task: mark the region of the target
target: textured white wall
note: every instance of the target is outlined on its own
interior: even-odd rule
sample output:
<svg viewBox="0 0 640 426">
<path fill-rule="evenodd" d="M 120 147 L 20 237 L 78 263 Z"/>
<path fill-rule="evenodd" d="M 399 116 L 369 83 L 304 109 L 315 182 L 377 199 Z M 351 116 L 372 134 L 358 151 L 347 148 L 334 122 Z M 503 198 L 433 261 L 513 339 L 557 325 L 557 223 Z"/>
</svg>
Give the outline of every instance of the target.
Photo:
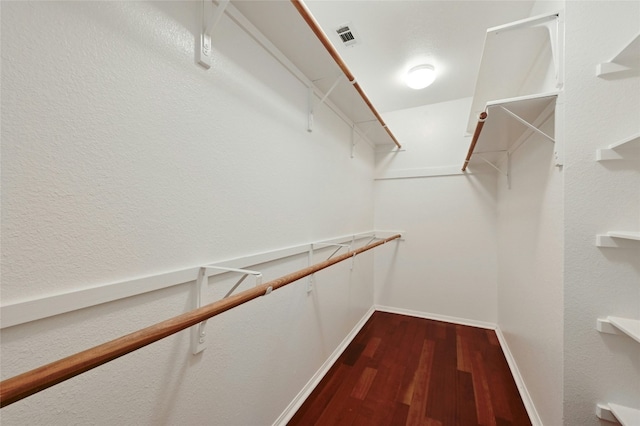
<svg viewBox="0 0 640 426">
<path fill-rule="evenodd" d="M 498 323 L 544 426 L 562 424 L 562 375 L 563 335 L 561 326 L 563 319 L 563 203 L 562 192 L 563 178 L 562 171 L 554 166 L 554 145 L 541 136 L 533 135 L 511 156 L 511 190 L 507 186 L 506 178 L 499 178 L 498 198 Z M 553 119 L 549 119 L 542 130 L 553 134 Z"/>
<path fill-rule="evenodd" d="M 375 294 L 377 304 L 421 312 L 429 314 L 490 323 L 496 323 L 496 175 L 489 173 L 375 181 L 375 226 L 381 228 L 401 229 L 406 232 L 407 240 L 396 250 L 376 253 Z M 378 154 L 375 164 L 379 173 L 402 169 L 414 169 L 449 166 L 459 169 L 464 161 L 470 140 L 464 133 L 470 106 L 470 98 L 455 101 L 398 111 L 385 114 L 385 121 L 396 130 L 407 151 L 393 154 Z"/>
<path fill-rule="evenodd" d="M 194 64 L 194 41 L 201 25 L 200 2 L 2 2 L 2 303 L 7 303 L 147 275 L 371 229 L 373 222 L 373 152 L 367 144 L 358 144 L 354 160 L 350 158 L 350 128 L 325 108 L 317 109 L 315 132 L 306 133 L 307 90 L 226 17 L 214 33 L 215 62 L 208 72 Z M 269 424 L 275 419 L 373 303 L 372 254 L 359 255 L 353 272 L 344 264 L 318 274 L 315 292 L 307 296 L 303 282 L 208 321 L 210 348 L 195 358 L 189 352 L 189 332 L 184 332 L 1 410 L 3 424 Z M 6 378 L 188 310 L 191 304 L 189 288 L 181 286 L 2 330 L 2 378 Z M 266 281 L 307 265 L 306 255 L 261 266 Z M 227 281 L 213 285 L 218 298 L 230 286 Z"/>
<path fill-rule="evenodd" d="M 563 171 L 554 165 L 554 145 L 541 136 L 534 134 L 511 156 L 510 189 L 505 178 L 498 178 L 498 325 L 543 425 L 561 425 L 563 417 L 562 407 L 563 385 L 562 373 L 563 359 L 563 251 Z M 523 88 L 526 93 L 547 92 L 553 90 L 556 80 L 550 50 L 539 55 L 537 67 L 532 70 Z M 563 10 L 563 1 L 538 1 L 533 6 L 531 16 Z M 547 134 L 554 133 L 553 117 L 541 127 Z M 537 86 L 532 82 L 543 83 Z"/>
<path fill-rule="evenodd" d="M 640 230 L 640 163 L 636 161 L 598 163 L 594 161 L 596 150 L 640 131 L 640 77 L 626 78 L 599 78 L 595 76 L 596 65 L 609 60 L 640 31 L 640 3 L 621 1 L 569 2 L 567 6 L 566 60 L 566 159 L 564 192 L 565 202 L 565 278 L 564 307 L 565 311 L 564 412 L 566 425 L 605 425 L 595 417 L 595 405 L 599 402 L 612 402 L 640 408 L 640 345 L 627 337 L 601 334 L 595 330 L 596 318 L 614 315 L 640 319 L 640 249 L 601 248 L 595 247 L 595 235 L 611 230 Z"/>
</svg>

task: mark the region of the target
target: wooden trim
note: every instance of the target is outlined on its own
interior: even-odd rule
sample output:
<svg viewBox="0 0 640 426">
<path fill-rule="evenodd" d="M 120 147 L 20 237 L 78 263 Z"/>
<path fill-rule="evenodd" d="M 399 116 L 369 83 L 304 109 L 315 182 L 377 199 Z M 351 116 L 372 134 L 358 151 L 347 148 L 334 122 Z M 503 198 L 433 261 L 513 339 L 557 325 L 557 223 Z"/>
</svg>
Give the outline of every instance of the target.
<svg viewBox="0 0 640 426">
<path fill-rule="evenodd" d="M 373 114 L 399 149 L 401 145 L 393 134 L 389 129 L 384 121 L 363 90 L 355 79 L 354 75 L 350 71 L 331 42 L 321 28 L 304 4 L 302 0 L 291 0 L 294 6 L 333 59 L 344 74 L 353 85 Z"/>
<path fill-rule="evenodd" d="M 308 267 L 218 301 L 116 339 L 0 382 L 0 407 L 6 406 L 75 376 L 183 330 L 249 301 L 262 296 L 321 270 L 366 251 L 401 237 L 400 233 Z"/>
<path fill-rule="evenodd" d="M 478 123 L 477 123 L 467 156 L 463 165 L 462 169 L 463 173 L 467 167 L 472 155 L 483 127 L 487 116 L 487 112 L 482 112 L 479 117 Z"/>
</svg>

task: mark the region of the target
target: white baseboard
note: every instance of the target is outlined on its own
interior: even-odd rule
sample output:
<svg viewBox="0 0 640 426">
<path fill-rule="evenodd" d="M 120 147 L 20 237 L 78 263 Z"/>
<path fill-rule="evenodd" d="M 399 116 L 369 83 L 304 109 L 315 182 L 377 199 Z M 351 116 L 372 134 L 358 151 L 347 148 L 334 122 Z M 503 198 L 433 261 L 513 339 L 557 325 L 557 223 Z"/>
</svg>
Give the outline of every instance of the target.
<svg viewBox="0 0 640 426">
<path fill-rule="evenodd" d="M 326 374 L 342 353 L 355 337 L 375 311 L 379 311 L 404 315 L 487 329 L 491 329 L 495 331 L 502 350 L 533 426 L 544 426 L 535 407 L 504 336 L 498 326 L 493 323 L 448 316 L 379 305 L 374 305 L 360 320 L 313 376 L 273 424 L 273 426 L 284 426 L 293 416 Z"/>
<path fill-rule="evenodd" d="M 272 426 L 283 426 L 287 424 L 298 410 L 307 398 L 320 382 L 347 347 L 360 331 L 375 311 L 375 307 L 372 306 L 359 321 L 328 358 L 312 377 L 298 394 L 275 421 Z"/>
<path fill-rule="evenodd" d="M 472 320 L 454 317 L 411 310 L 379 305 L 375 305 L 375 310 L 384 312 L 400 314 L 415 317 L 440 321 L 447 322 L 455 324 L 464 325 L 487 329 L 496 329 L 497 325 L 494 323 Z"/>
<path fill-rule="evenodd" d="M 531 397 L 527 389 L 521 374 L 520 373 L 515 360 L 510 350 L 506 340 L 499 327 L 496 327 L 495 331 L 501 347 L 521 397 L 533 426 L 544 426 L 536 410 Z"/>
<path fill-rule="evenodd" d="M 501 331 L 498 325 L 492 323 L 466 319 L 404 309 L 385 306 L 376 305 L 375 310 L 394 313 L 416 317 L 441 321 L 457 324 L 472 326 L 480 328 L 491 329 L 495 331 L 502 350 L 519 392 L 533 426 L 544 426 L 536 410 L 531 397 L 527 389 L 521 374 L 518 369 L 517 364 Z"/>
</svg>

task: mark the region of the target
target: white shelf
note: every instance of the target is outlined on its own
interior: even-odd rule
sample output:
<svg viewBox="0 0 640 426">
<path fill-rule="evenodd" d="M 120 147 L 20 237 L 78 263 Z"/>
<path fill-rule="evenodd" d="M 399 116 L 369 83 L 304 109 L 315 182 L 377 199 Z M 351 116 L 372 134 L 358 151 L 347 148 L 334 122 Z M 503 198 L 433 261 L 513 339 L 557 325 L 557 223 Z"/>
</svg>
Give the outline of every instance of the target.
<svg viewBox="0 0 640 426">
<path fill-rule="evenodd" d="M 473 155 L 491 163 L 495 165 L 508 155 L 516 151 L 535 131 L 514 117 L 514 114 L 534 127 L 539 128 L 550 119 L 555 116 L 555 111 L 558 92 L 551 92 L 542 94 L 523 96 L 489 102 L 486 107 L 487 115 L 484 125 L 476 144 Z M 551 131 L 546 134 L 552 139 L 556 136 L 551 125 Z"/>
<path fill-rule="evenodd" d="M 354 124 L 361 137 L 369 140 L 375 145 L 385 146 L 394 145 L 394 141 L 380 123 L 352 84 L 344 78 L 337 82 L 336 77 L 343 74 L 339 67 L 290 1 L 233 1 L 228 8 L 231 12 L 237 11 L 247 21 L 258 30 L 262 37 L 275 46 L 284 60 L 275 58 L 282 62 L 291 62 L 296 71 L 295 75 L 306 85 L 314 88 L 315 94 L 313 101 L 317 107 L 321 99 L 328 93 L 325 103 L 350 125 Z M 239 16 L 233 16 L 234 20 L 239 21 Z M 252 37 L 257 37 L 253 32 Z"/>
<path fill-rule="evenodd" d="M 492 101 L 530 95 L 538 95 L 558 90 L 562 85 L 562 39 L 559 35 L 562 31 L 559 12 L 535 17 L 488 29 L 485 38 L 484 48 L 472 103 L 467 129 L 468 133 L 473 133 L 479 116 Z"/>
<path fill-rule="evenodd" d="M 603 420 L 612 422 L 616 421 L 625 426 L 636 426 L 640 425 L 640 410 L 616 404 L 611 403 L 607 404 L 598 404 L 596 412 L 598 418 Z"/>
<path fill-rule="evenodd" d="M 606 148 L 597 150 L 596 155 L 596 160 L 599 161 L 612 160 L 633 159 L 640 156 L 640 133 L 639 133 L 610 145 Z"/>
<path fill-rule="evenodd" d="M 597 319 L 597 330 L 602 333 L 613 334 L 623 334 L 640 343 L 640 320 L 610 316 L 609 316 L 604 319 Z"/>
<path fill-rule="evenodd" d="M 601 234 L 596 236 L 596 246 L 601 247 L 626 248 L 640 248 L 640 232 L 624 231 L 611 231 L 606 234 Z"/>
<path fill-rule="evenodd" d="M 613 58 L 609 61 L 598 64 L 596 68 L 596 75 L 600 77 L 640 69 L 640 48 L 640 32 Z"/>
<path fill-rule="evenodd" d="M 615 231 L 610 231 L 612 232 L 608 232 L 608 236 L 618 238 L 640 241 L 640 232 L 635 232 Z"/>
</svg>

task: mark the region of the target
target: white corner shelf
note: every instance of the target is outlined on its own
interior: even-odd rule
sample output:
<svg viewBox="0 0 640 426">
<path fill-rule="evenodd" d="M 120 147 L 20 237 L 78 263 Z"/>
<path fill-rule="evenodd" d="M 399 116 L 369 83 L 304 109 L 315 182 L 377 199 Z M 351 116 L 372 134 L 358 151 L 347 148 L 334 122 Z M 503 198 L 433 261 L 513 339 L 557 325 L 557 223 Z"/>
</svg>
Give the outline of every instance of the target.
<svg viewBox="0 0 640 426">
<path fill-rule="evenodd" d="M 640 343 L 640 320 L 610 316 L 609 316 L 603 319 L 600 317 L 597 321 L 597 330 L 602 333 L 611 334 L 625 335 Z"/>
<path fill-rule="evenodd" d="M 487 102 L 487 118 L 482 131 L 479 136 L 474 154 L 481 154 L 485 159 L 494 163 L 516 151 L 533 132 L 533 130 L 513 116 L 513 114 L 537 128 L 541 126 L 554 115 L 558 92 L 524 96 Z M 550 137 L 555 137 L 554 132 L 551 132 Z"/>
<path fill-rule="evenodd" d="M 640 425 L 640 409 L 633 408 L 611 403 L 606 404 L 598 404 L 596 410 L 597 417 L 603 420 L 611 422 L 618 422 L 624 426 L 636 426 Z"/>
<path fill-rule="evenodd" d="M 506 172 L 497 165 L 522 145 L 535 132 L 552 142 L 556 142 L 555 129 L 562 116 L 561 111 L 556 108 L 563 84 L 564 25 L 561 12 L 538 16 L 487 29 L 481 62 L 468 121 L 467 133 L 474 133 L 481 113 L 487 113 L 482 128 L 472 140 L 468 157 L 465 161 L 464 169 L 474 155 L 488 163 L 504 175 L 509 177 L 508 162 Z M 551 118 L 555 120 L 549 131 L 542 131 L 541 127 Z M 556 145 L 556 165 L 562 165 L 561 149 Z"/>
<path fill-rule="evenodd" d="M 601 247 L 624 248 L 640 248 L 640 232 L 624 231 L 611 231 L 604 234 L 600 234 L 596 236 L 596 246 Z"/>
<path fill-rule="evenodd" d="M 596 161 L 617 160 L 630 159 L 634 159 L 640 156 L 640 132 L 611 145 L 606 148 L 596 150 Z"/>
<path fill-rule="evenodd" d="M 601 77 L 640 69 L 640 42 L 640 32 L 626 45 L 622 48 L 620 52 L 610 60 L 599 64 L 596 67 L 596 76 Z"/>
<path fill-rule="evenodd" d="M 474 131 L 479 115 L 491 101 L 514 98 L 521 96 L 536 95 L 559 90 L 562 86 L 562 52 L 561 21 L 559 12 L 551 14 L 542 15 L 487 29 L 482 57 L 471 108 L 467 129 L 470 134 Z M 540 60 L 548 68 L 552 68 L 553 78 L 548 79 L 546 70 L 540 70 Z M 538 81 L 531 81 L 532 75 L 536 76 Z"/>
</svg>

